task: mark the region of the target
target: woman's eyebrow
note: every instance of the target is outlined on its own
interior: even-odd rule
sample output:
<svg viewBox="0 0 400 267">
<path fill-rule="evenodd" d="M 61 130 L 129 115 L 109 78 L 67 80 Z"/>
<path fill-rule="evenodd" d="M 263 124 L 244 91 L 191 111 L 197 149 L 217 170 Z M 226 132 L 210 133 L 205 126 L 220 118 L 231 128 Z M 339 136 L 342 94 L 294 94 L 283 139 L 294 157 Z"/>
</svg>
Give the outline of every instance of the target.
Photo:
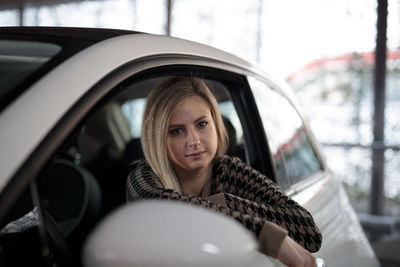
<svg viewBox="0 0 400 267">
<path fill-rule="evenodd" d="M 208 118 L 208 116 L 204 115 L 205 116 L 201 116 L 195 120 L 194 121 L 193 123 L 196 123 L 200 121 Z"/>
<path fill-rule="evenodd" d="M 168 128 L 173 128 L 184 127 L 184 124 L 171 124 L 171 126 L 170 124 Z"/>
<path fill-rule="evenodd" d="M 208 117 L 210 116 L 205 115 L 201 116 L 194 120 L 193 123 L 196 123 L 202 120 L 207 119 L 208 119 Z M 182 124 L 176 123 L 178 124 L 170 124 L 168 128 L 172 128 L 183 127 L 186 125 Z"/>
</svg>

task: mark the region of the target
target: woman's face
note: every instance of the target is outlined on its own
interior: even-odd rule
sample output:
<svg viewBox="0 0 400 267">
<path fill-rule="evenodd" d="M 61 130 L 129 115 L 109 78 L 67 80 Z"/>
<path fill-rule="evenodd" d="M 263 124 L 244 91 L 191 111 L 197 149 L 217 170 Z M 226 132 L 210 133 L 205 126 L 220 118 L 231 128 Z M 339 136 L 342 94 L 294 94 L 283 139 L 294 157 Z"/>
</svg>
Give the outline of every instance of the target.
<svg viewBox="0 0 400 267">
<path fill-rule="evenodd" d="M 216 130 L 209 106 L 200 96 L 191 96 L 180 101 L 173 110 L 172 112 L 167 135 L 167 148 L 168 156 L 172 163 L 179 177 L 179 173 L 187 173 L 193 171 L 208 170 L 209 166 L 217 151 L 218 142 Z"/>
</svg>

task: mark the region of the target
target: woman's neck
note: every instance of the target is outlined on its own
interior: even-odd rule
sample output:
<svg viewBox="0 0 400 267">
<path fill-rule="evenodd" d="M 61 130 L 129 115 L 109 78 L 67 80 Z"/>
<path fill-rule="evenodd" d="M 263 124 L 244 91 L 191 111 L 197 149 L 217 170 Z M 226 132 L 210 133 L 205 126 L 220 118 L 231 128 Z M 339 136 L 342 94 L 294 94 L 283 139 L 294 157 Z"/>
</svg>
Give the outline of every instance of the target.
<svg viewBox="0 0 400 267">
<path fill-rule="evenodd" d="M 184 193 L 196 196 L 200 196 L 204 187 L 205 184 L 210 177 L 211 175 L 212 166 L 211 165 L 206 168 L 188 172 L 182 170 L 177 172 L 178 179 Z"/>
</svg>

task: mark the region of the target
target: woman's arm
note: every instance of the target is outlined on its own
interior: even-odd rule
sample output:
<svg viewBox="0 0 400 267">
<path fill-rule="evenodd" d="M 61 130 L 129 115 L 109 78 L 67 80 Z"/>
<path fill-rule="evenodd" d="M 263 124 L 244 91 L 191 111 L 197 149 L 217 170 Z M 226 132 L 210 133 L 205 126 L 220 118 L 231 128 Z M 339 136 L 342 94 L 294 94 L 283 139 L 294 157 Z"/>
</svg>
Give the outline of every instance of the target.
<svg viewBox="0 0 400 267">
<path fill-rule="evenodd" d="M 277 225 L 287 230 L 290 237 L 297 241 L 304 248 L 311 252 L 315 252 L 319 250 L 321 244 L 322 238 L 320 231 L 316 226 L 310 214 L 303 207 L 291 206 L 280 204 L 271 205 L 252 201 L 227 193 L 220 193 L 206 198 L 225 207 L 253 217 L 262 219 L 264 221 L 268 221 Z"/>
<path fill-rule="evenodd" d="M 220 192 L 224 195 L 217 197 L 219 203 L 229 208 L 275 223 L 288 230 L 290 236 L 305 248 L 312 252 L 318 251 L 321 245 L 322 239 L 321 234 L 310 213 L 296 202 L 287 196 L 280 188 L 264 175 L 243 163 L 239 158 L 222 157 L 216 165 L 215 173 L 217 178 L 214 185 L 214 192 Z"/>
</svg>

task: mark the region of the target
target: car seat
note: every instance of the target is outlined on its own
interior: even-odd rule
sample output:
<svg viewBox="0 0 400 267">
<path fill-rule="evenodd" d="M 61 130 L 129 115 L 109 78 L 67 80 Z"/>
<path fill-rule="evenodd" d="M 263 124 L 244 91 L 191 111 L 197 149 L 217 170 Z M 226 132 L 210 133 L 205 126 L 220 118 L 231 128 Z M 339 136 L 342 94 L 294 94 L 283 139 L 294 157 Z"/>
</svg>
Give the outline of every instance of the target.
<svg viewBox="0 0 400 267">
<path fill-rule="evenodd" d="M 38 180 L 38 191 L 41 203 L 45 225 L 48 235 L 62 256 L 67 257 L 74 257 L 79 262 L 81 246 L 88 232 L 92 228 L 99 218 L 101 202 L 101 193 L 100 188 L 95 178 L 89 171 L 66 160 L 58 159 L 51 163 L 45 170 Z M 64 254 L 72 254 L 67 256 Z"/>
<path fill-rule="evenodd" d="M 31 188 L 27 188 L 14 207 L 8 219 L 8 224 L 0 231 L 0 255 L 1 265 L 10 266 L 41 266 L 45 265 L 42 248 L 50 245 L 50 255 L 55 255 L 46 258 L 55 261 L 49 265 L 68 266 L 80 266 L 80 252 L 82 244 L 87 234 L 99 218 L 101 195 L 100 189 L 94 177 L 86 170 L 64 159 L 58 159 L 49 164 L 39 176 L 37 180 L 31 181 Z M 38 229 L 45 229 L 46 236 L 40 235 Z M 33 206 L 35 199 L 41 201 Z"/>
<path fill-rule="evenodd" d="M 246 161 L 244 149 L 243 145 L 237 143 L 237 135 L 236 130 L 232 123 L 227 117 L 223 116 L 222 115 L 223 120 L 229 140 L 228 147 L 226 153 L 228 155 L 238 157 L 244 161 Z"/>
<path fill-rule="evenodd" d="M 63 159 L 59 159 L 52 162 L 38 182 L 38 187 L 43 209 L 46 210 L 55 221 L 64 235 L 69 236 L 80 229 L 92 226 L 98 217 L 101 201 L 101 192 L 96 180 L 90 172 L 83 168 L 75 165 L 71 162 Z"/>
</svg>

